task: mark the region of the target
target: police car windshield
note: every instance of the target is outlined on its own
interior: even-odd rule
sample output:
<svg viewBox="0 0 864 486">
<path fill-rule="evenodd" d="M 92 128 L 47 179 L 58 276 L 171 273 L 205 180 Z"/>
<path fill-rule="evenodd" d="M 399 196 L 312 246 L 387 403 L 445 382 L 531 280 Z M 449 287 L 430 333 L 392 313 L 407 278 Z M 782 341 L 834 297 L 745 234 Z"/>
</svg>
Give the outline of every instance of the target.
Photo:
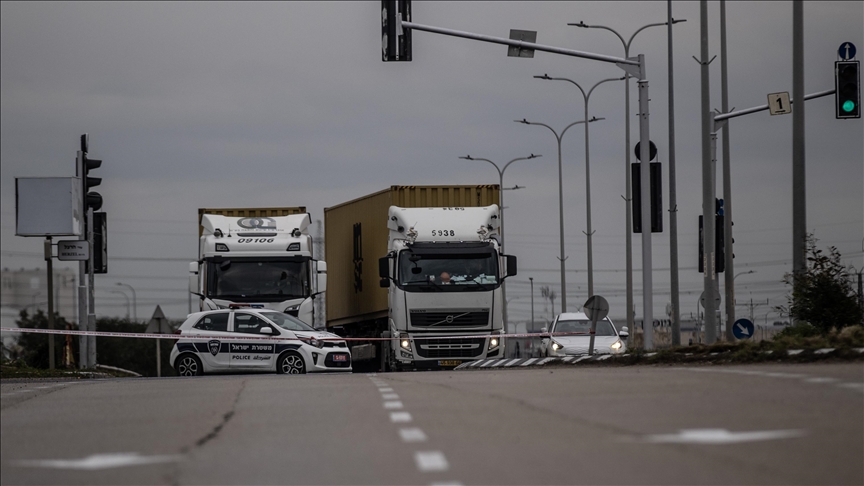
<svg viewBox="0 0 864 486">
<path fill-rule="evenodd" d="M 261 314 L 281 328 L 291 331 L 314 331 L 316 330 L 305 323 L 294 317 L 280 312 L 263 312 Z"/>
</svg>

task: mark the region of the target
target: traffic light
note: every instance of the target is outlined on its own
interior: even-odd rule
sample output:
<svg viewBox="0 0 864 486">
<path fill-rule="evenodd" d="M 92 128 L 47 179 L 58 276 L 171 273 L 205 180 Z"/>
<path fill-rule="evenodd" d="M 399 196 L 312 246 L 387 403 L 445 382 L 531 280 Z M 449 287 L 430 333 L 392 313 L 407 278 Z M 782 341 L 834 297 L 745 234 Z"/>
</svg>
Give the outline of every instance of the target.
<svg viewBox="0 0 864 486">
<path fill-rule="evenodd" d="M 94 212 L 93 225 L 93 249 L 92 260 L 94 268 L 94 274 L 103 274 L 107 273 L 107 213 L 103 212 Z"/>
<path fill-rule="evenodd" d="M 400 24 L 397 20 L 397 16 L 403 21 L 411 22 L 411 0 L 381 0 L 382 14 L 382 61 L 411 61 L 412 54 L 411 35 L 411 29 L 402 29 Z"/>
<path fill-rule="evenodd" d="M 663 233 L 662 185 L 662 167 L 660 162 L 651 162 L 649 167 L 650 173 L 650 195 L 651 233 Z M 641 201 L 641 163 L 633 163 L 631 164 L 633 231 L 635 233 L 642 233 Z"/>
<path fill-rule="evenodd" d="M 835 61 L 835 82 L 836 118 L 841 119 L 860 118 L 860 65 L 858 60 L 852 61 Z"/>
<path fill-rule="evenodd" d="M 89 177 L 90 170 L 98 168 L 102 165 L 102 160 L 92 159 L 88 158 L 88 153 L 89 137 L 87 134 L 81 135 L 81 149 L 78 154 L 78 158 L 79 174 L 82 180 L 84 204 L 84 212 L 91 208 L 95 211 L 101 209 L 103 200 L 101 195 L 97 192 L 90 192 L 90 189 L 101 184 L 102 179 L 95 177 Z"/>
<path fill-rule="evenodd" d="M 714 217 L 715 221 L 715 254 L 714 261 L 715 273 L 722 273 L 725 269 L 725 239 L 724 224 L 725 220 L 724 211 L 724 200 L 715 198 L 715 213 Z M 699 239 L 698 272 L 703 274 L 704 270 L 704 245 L 703 222 L 703 218 L 700 214 L 699 219 Z"/>
</svg>

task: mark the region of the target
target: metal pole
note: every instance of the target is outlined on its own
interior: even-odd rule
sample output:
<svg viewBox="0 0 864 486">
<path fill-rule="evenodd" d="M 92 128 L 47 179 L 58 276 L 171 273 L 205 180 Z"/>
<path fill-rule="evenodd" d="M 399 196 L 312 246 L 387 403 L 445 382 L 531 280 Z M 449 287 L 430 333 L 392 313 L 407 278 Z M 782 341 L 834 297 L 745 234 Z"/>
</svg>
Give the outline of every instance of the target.
<svg viewBox="0 0 864 486">
<path fill-rule="evenodd" d="M 626 227 L 625 232 L 626 282 L 627 329 L 634 329 L 635 306 L 633 294 L 633 272 L 632 249 L 632 189 L 630 148 L 630 121 L 629 74 L 625 72 L 625 188 L 625 209 L 626 213 L 625 220 Z M 629 339 L 631 347 L 635 345 L 635 332 L 631 332 Z M 625 44 L 625 57 L 629 57 L 629 45 Z"/>
<path fill-rule="evenodd" d="M 559 256 L 560 266 L 561 296 L 561 313 L 566 312 L 566 287 L 565 264 L 566 258 L 564 248 L 564 227 L 563 204 L 563 183 L 562 160 L 562 152 L 561 137 L 556 134 L 558 154 L 558 172 L 559 194 L 559 220 L 560 258 Z"/>
<path fill-rule="evenodd" d="M 533 281 L 533 277 L 529 277 L 530 284 L 531 290 L 531 331 L 533 331 L 535 326 L 534 321 L 534 302 Z M 860 273 L 859 275 L 859 288 L 860 286 Z"/>
<path fill-rule="evenodd" d="M 128 287 L 132 293 L 133 299 L 133 322 L 138 323 L 137 316 L 137 298 L 135 290 L 131 285 L 123 283 L 117 282 L 115 285 Z"/>
<path fill-rule="evenodd" d="M 52 237 L 47 235 L 44 245 L 44 256 L 46 261 L 47 271 L 47 293 L 48 329 L 55 330 L 54 311 L 53 272 L 52 243 Z M 55 343 L 54 334 L 49 334 L 49 369 L 55 369 L 56 365 L 55 358 Z"/>
<path fill-rule="evenodd" d="M 702 140 L 702 192 L 704 265 L 704 301 L 703 306 L 704 310 L 705 340 L 708 345 L 713 344 L 716 339 L 716 304 L 714 299 L 715 291 L 715 240 L 714 219 L 715 207 L 714 170 L 715 166 L 714 155 L 716 148 L 716 133 L 712 133 L 713 121 L 713 114 L 710 110 L 710 88 L 708 50 L 708 25 L 707 0 L 700 0 L 701 60 L 700 59 L 701 75 Z"/>
<path fill-rule="evenodd" d="M 724 280 L 726 303 L 726 327 L 725 338 L 727 342 L 734 342 L 733 325 L 735 320 L 734 297 L 734 269 L 732 241 L 732 212 L 731 177 L 729 123 L 724 123 L 722 129 L 722 146 L 723 158 L 722 162 L 724 209 L 724 251 L 725 270 Z M 728 89 L 726 35 L 726 0 L 720 0 L 721 57 L 721 74 L 722 112 L 726 114 L 729 110 L 728 101 Z"/>
<path fill-rule="evenodd" d="M 672 28 L 673 21 L 672 16 L 672 0 L 668 0 L 667 5 L 668 68 L 668 88 L 669 148 L 669 166 L 670 246 L 671 288 L 672 312 L 672 345 L 677 346 L 681 345 L 680 332 L 680 309 L 678 255 L 677 220 L 676 176 L 675 155 L 674 120 L 673 51 Z"/>
<path fill-rule="evenodd" d="M 649 125 L 648 82 L 643 71 L 643 78 L 638 82 L 639 96 L 640 146 L 641 154 L 640 158 L 643 162 L 641 166 L 641 182 L 642 254 L 643 308 L 644 349 L 649 350 L 654 348 L 653 339 L 653 279 L 650 184 Z M 640 61 L 644 61 L 644 54 L 639 54 Z"/>
<path fill-rule="evenodd" d="M 88 288 L 88 326 L 91 331 L 96 331 L 95 305 L 94 290 L 94 264 L 93 225 L 93 208 L 88 208 L 88 226 L 87 237 L 90 256 L 88 278 L 89 283 Z M 97 358 L 97 349 L 96 336 L 86 336 L 89 342 L 88 351 L 88 361 L 91 367 L 95 367 Z"/>
<path fill-rule="evenodd" d="M 593 262 L 592 239 L 593 234 L 591 220 L 591 198 L 589 142 L 589 123 L 584 123 L 585 133 L 585 163 L 586 185 L 586 218 L 587 232 L 585 233 L 587 238 L 587 260 L 588 282 L 588 298 L 594 296 L 593 283 Z M 590 91 L 589 94 L 584 96 L 584 119 L 588 121 L 588 100 L 590 95 Z"/>
<path fill-rule="evenodd" d="M 793 111 L 792 183 L 793 235 L 793 274 L 799 274 L 806 270 L 806 208 L 805 133 L 805 103 L 800 103 Z M 803 4 L 803 0 L 793 0 L 793 99 L 804 99 L 804 93 Z"/>
</svg>

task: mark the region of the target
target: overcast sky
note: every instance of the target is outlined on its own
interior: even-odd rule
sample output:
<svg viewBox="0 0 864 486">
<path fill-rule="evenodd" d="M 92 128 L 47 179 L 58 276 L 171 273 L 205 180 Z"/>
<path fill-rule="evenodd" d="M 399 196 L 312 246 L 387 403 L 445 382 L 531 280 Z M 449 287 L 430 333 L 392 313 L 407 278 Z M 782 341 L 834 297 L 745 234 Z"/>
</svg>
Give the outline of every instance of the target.
<svg viewBox="0 0 864 486">
<path fill-rule="evenodd" d="M 381 62 L 380 2 L 4 2 L 0 3 L 0 161 L 2 204 L 2 268 L 43 268 L 40 238 L 15 237 L 15 177 L 73 176 L 79 135 L 90 133 L 91 157 L 103 159 L 101 191 L 109 222 L 109 274 L 96 276 L 97 316 L 126 314 L 124 296 L 110 292 L 118 281 L 136 288 L 139 318 L 145 319 L 159 303 L 170 318 L 181 319 L 188 312 L 187 262 L 196 259 L 198 207 L 307 206 L 314 221 L 323 219 L 326 208 L 393 185 L 498 184 L 498 174 L 488 163 L 458 159 L 468 154 L 503 163 L 535 153 L 543 158 L 513 163 L 504 174 L 504 185 L 526 188 L 505 192 L 506 250 L 519 258 L 519 274 L 508 281 L 511 320 L 531 319 L 529 276 L 534 278 L 536 319 L 552 312 L 539 295 L 541 285 L 560 292 L 557 142 L 549 129 L 512 122 L 524 118 L 560 129 L 583 118 L 583 97 L 571 83 L 532 79 L 533 74 L 570 78 L 587 89 L 598 81 L 623 75 L 616 65 L 540 52 L 532 59 L 507 57 L 505 46 L 415 31 L 412 63 Z M 730 121 L 732 203 L 734 212 L 735 272 L 755 271 L 736 280 L 738 302 L 768 302 L 755 310 L 758 324 L 779 319 L 766 313 L 790 291 L 781 280 L 792 264 L 792 116 L 760 112 Z M 507 38 L 510 29 L 537 30 L 537 43 L 623 57 L 622 41 L 608 31 L 567 26 L 580 21 L 612 27 L 626 39 L 644 24 L 667 21 L 667 2 L 413 2 L 413 22 Z M 806 102 L 807 230 L 816 234 L 820 247 L 837 246 L 846 264 L 864 267 L 864 151 L 861 120 L 836 120 L 833 96 Z M 695 314 L 704 279 L 697 271 L 697 222 L 702 200 L 700 65 L 700 4 L 673 2 L 674 30 L 675 141 L 682 318 Z M 623 82 L 599 85 L 590 98 L 589 115 L 606 119 L 589 125 L 595 293 L 609 299 L 612 318 L 625 316 L 625 150 Z M 792 2 L 727 2 L 729 106 L 742 109 L 766 104 L 766 94 L 792 90 Z M 805 93 L 833 89 L 838 47 L 847 41 L 864 50 L 864 2 L 819 2 L 804 3 Z M 580 125 L 568 130 L 562 143 L 568 306 L 570 310 L 587 300 L 584 130 Z M 668 51 L 666 26 L 642 30 L 631 44 L 630 55 L 645 54 L 650 93 L 650 136 L 663 163 L 664 209 L 669 209 Z M 670 297 L 670 236 L 667 210 L 663 233 L 653 235 L 654 318 L 664 317 Z M 710 75 L 712 108 L 721 108 L 719 2 L 709 2 Z M 641 236 L 633 235 L 635 314 L 642 314 Z M 638 140 L 636 83 L 631 81 L 632 144 Z M 722 195 L 722 173 L 718 163 L 717 192 Z"/>
</svg>

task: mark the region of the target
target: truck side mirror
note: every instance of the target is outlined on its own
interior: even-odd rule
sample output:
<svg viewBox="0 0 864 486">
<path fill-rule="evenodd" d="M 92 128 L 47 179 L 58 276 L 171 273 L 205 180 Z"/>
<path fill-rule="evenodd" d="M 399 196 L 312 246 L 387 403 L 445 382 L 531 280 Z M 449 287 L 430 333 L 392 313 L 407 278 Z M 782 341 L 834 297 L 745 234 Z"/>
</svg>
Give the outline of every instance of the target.
<svg viewBox="0 0 864 486">
<path fill-rule="evenodd" d="M 383 279 L 389 279 L 390 277 L 389 261 L 389 257 L 381 257 L 378 262 L 379 264 L 379 277 Z"/>
<path fill-rule="evenodd" d="M 517 259 L 515 255 L 505 255 L 506 273 L 506 277 L 517 275 Z"/>
<path fill-rule="evenodd" d="M 198 283 L 198 262 L 189 262 L 189 274 L 188 289 L 190 293 L 195 294 L 199 294 Z"/>
<path fill-rule="evenodd" d="M 380 287 L 385 288 L 389 288 L 390 284 L 390 280 L 387 278 L 382 278 L 379 283 Z"/>
</svg>

